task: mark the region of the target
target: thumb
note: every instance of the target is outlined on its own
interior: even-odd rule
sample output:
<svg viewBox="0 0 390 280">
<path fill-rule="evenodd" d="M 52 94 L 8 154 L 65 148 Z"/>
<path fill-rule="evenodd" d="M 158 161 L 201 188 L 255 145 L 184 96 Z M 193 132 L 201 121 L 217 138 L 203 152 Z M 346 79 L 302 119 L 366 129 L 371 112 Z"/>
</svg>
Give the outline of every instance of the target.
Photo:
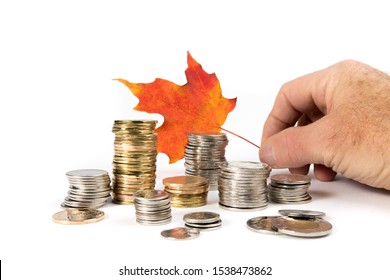
<svg viewBox="0 0 390 280">
<path fill-rule="evenodd" d="M 323 164 L 324 155 L 326 148 L 324 133 L 320 126 L 320 122 L 316 122 L 309 125 L 288 128 L 266 139 L 262 145 L 259 152 L 260 160 L 274 168 L 295 168 L 304 166 L 312 163 Z"/>
</svg>

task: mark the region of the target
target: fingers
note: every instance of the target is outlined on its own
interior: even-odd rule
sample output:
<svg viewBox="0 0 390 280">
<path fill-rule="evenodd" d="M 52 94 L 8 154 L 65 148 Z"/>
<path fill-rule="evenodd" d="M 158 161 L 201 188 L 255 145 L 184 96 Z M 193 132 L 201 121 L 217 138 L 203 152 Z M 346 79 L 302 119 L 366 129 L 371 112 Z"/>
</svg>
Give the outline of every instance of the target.
<svg viewBox="0 0 390 280">
<path fill-rule="evenodd" d="M 328 182 L 329 181 L 333 181 L 337 173 L 330 168 L 320 164 L 315 164 L 314 167 L 314 174 L 316 178 L 320 181 Z M 297 168 L 289 168 L 290 172 L 294 174 L 298 174 L 307 175 L 309 171 L 310 165 L 305 165 L 305 166 Z"/>
<path fill-rule="evenodd" d="M 319 181 L 325 181 L 323 182 L 333 181 L 337 173 L 330 168 L 323 165 L 314 164 L 314 173 L 316 177 Z"/>
<path fill-rule="evenodd" d="M 270 137 L 263 143 L 259 152 L 260 154 L 260 160 L 268 164 L 274 168 L 301 168 L 306 165 L 313 163 L 320 164 L 324 164 L 326 155 L 328 143 L 327 142 L 328 136 L 325 134 L 329 131 L 326 127 L 327 123 L 326 117 L 316 122 L 305 126 L 293 127 L 287 128 L 280 132 Z M 296 171 L 302 172 L 306 170 L 301 169 Z"/>
<path fill-rule="evenodd" d="M 284 84 L 277 95 L 274 105 L 265 123 L 263 130 L 262 142 L 269 138 L 271 136 L 289 127 L 294 126 L 304 113 L 310 120 L 314 121 L 326 114 L 327 110 L 326 102 L 327 78 L 326 72 L 329 70 L 325 69 L 317 72 L 315 72 Z"/>
</svg>

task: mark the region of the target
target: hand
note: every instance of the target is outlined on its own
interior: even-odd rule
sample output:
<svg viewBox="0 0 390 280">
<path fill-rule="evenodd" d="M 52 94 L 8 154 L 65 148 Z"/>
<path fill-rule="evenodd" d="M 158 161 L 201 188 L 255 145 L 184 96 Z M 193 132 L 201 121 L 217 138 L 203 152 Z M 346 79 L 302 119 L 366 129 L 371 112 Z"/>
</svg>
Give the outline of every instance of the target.
<svg viewBox="0 0 390 280">
<path fill-rule="evenodd" d="M 390 76 L 362 63 L 354 61 L 343 61 L 323 70 L 309 74 L 287 83 L 282 86 L 276 98 L 274 106 L 264 125 L 261 148 L 259 152 L 261 161 L 267 163 L 274 168 L 289 168 L 292 173 L 308 174 L 309 166 L 313 162 L 315 175 L 319 180 L 326 181 L 333 180 L 337 172 L 344 176 L 374 187 L 390 189 Z"/>
</svg>

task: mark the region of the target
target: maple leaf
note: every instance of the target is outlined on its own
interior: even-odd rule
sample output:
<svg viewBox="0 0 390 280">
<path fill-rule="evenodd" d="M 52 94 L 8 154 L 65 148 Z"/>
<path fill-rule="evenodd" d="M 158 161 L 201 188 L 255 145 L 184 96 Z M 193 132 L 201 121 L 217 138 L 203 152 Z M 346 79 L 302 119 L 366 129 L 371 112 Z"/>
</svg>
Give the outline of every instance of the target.
<svg viewBox="0 0 390 280">
<path fill-rule="evenodd" d="M 202 66 L 192 58 L 189 52 L 187 52 L 187 61 L 188 67 L 185 72 L 187 83 L 181 86 L 167 80 L 157 78 L 151 83 L 132 83 L 122 79 L 116 79 L 128 87 L 133 94 L 139 99 L 139 103 L 133 108 L 136 110 L 151 113 L 156 113 L 160 114 L 164 117 L 164 121 L 162 125 L 156 129 L 158 136 L 158 140 L 157 151 L 168 155 L 170 164 L 184 158 L 184 149 L 187 142 L 186 133 L 207 131 L 212 132 L 220 132 L 228 114 L 235 108 L 237 98 L 229 99 L 223 97 L 221 88 L 215 73 L 209 74 L 203 70 Z"/>
</svg>

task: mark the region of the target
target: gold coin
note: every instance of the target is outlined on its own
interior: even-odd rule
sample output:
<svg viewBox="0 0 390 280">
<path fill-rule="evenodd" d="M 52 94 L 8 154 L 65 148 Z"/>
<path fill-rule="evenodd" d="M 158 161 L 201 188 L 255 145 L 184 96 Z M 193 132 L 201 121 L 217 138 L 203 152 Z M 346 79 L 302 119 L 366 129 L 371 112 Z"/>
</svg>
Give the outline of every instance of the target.
<svg viewBox="0 0 390 280">
<path fill-rule="evenodd" d="M 180 195 L 189 194 L 202 194 L 208 192 L 208 187 L 206 190 L 202 189 L 186 190 L 181 190 L 165 188 L 164 190 L 169 193 L 172 194 Z"/>
<path fill-rule="evenodd" d="M 69 209 L 65 210 L 55 213 L 52 217 L 54 222 L 61 224 L 74 225 L 94 223 L 99 221 L 103 219 L 104 217 L 104 212 L 100 210 L 94 209 L 78 209 L 74 208 L 76 209 Z"/>
<path fill-rule="evenodd" d="M 169 177 L 163 179 L 163 184 L 166 186 L 178 187 L 183 186 L 183 185 L 188 187 L 191 186 L 196 187 L 202 185 L 207 184 L 207 180 L 205 177 L 199 176 L 194 176 L 189 175 L 185 176 L 181 176 Z"/>
</svg>

